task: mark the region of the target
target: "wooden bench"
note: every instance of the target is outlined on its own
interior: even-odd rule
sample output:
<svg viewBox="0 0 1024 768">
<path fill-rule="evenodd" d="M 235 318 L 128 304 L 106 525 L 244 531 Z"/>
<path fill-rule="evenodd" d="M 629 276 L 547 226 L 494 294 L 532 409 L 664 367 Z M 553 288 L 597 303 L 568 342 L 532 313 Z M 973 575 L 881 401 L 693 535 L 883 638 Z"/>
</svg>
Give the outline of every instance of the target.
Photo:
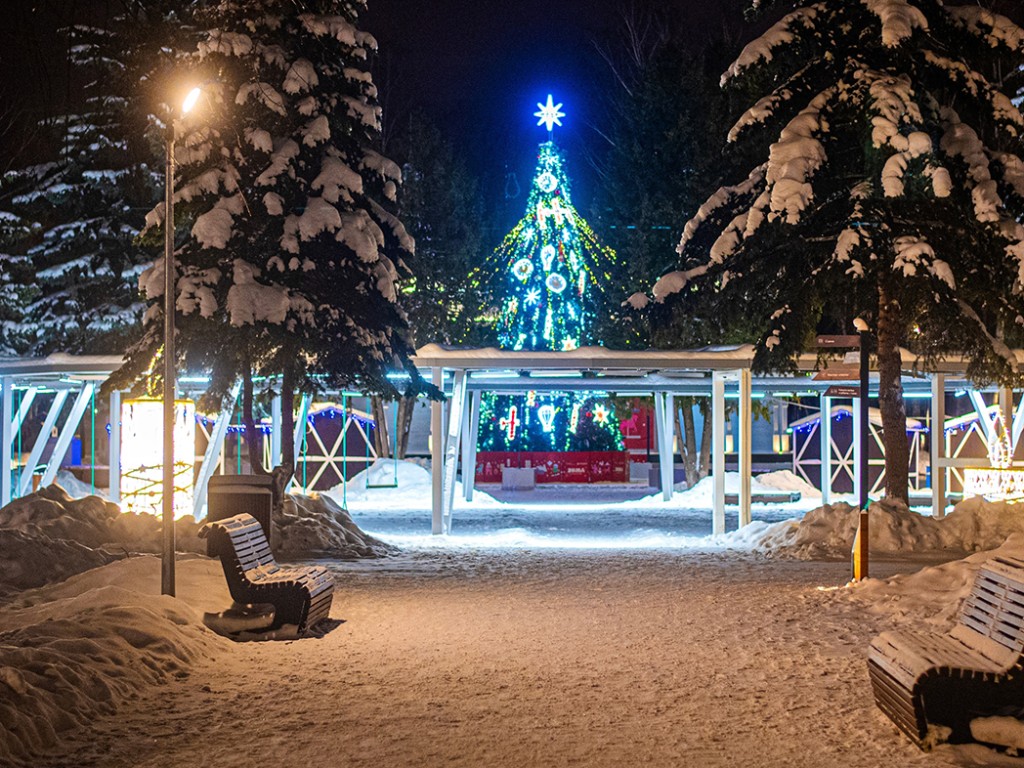
<svg viewBox="0 0 1024 768">
<path fill-rule="evenodd" d="M 963 743 L 971 741 L 970 720 L 994 715 L 1004 708 L 1024 708 L 1024 560 L 1010 557 L 995 557 L 983 565 L 962 608 L 957 625 L 947 634 L 919 631 L 890 631 L 879 634 L 870 645 L 868 664 L 876 705 L 923 750 L 941 742 Z"/>
<path fill-rule="evenodd" d="M 300 636 L 329 615 L 335 583 L 329 571 L 321 566 L 283 568 L 276 563 L 260 523 L 252 515 L 244 514 L 207 523 L 199 533 L 210 542 L 210 553 L 219 555 L 231 596 L 238 605 L 272 604 L 275 610 L 273 623 L 266 629 L 276 629 L 286 625 L 296 625 Z"/>
</svg>

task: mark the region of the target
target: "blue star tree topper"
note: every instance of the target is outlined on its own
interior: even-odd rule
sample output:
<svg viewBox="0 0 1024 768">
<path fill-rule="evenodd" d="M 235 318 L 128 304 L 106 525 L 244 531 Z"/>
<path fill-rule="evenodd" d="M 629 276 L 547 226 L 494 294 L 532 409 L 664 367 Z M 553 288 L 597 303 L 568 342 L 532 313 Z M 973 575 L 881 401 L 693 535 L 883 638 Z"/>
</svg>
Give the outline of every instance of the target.
<svg viewBox="0 0 1024 768">
<path fill-rule="evenodd" d="M 537 125 L 545 125 L 549 133 L 553 131 L 553 126 L 557 125 L 561 127 L 561 118 L 565 117 L 565 113 L 561 112 L 562 103 L 555 105 L 551 94 L 548 94 L 546 104 L 538 103 L 539 112 L 534 113 L 534 116 L 539 118 Z"/>
</svg>

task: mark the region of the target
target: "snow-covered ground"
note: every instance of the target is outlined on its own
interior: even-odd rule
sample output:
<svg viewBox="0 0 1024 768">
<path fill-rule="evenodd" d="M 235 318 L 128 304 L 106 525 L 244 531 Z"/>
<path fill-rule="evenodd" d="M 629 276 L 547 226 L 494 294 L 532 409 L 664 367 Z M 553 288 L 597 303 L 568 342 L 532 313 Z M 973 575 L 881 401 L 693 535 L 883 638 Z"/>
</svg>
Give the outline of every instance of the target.
<svg viewBox="0 0 1024 768">
<path fill-rule="evenodd" d="M 872 704 L 865 663 L 868 643 L 878 631 L 909 626 L 948 629 L 977 569 L 994 547 L 1024 557 L 1024 525 L 1016 508 L 970 501 L 943 521 L 879 504 L 872 508 L 875 578 L 851 587 L 846 556 L 857 510 L 841 503 L 808 512 L 755 504 L 755 525 L 710 539 L 710 511 L 697 502 L 700 486 L 664 504 L 659 497 L 610 502 L 608 488 L 577 489 L 573 503 L 557 504 L 558 492 L 542 488 L 524 500 L 483 496 L 457 506 L 453 537 L 429 537 L 429 490 L 423 469 L 401 464 L 398 488 L 366 488 L 365 476 L 348 485 L 347 500 L 355 521 L 402 550 L 384 558 L 325 562 L 338 574 L 332 628 L 324 636 L 291 642 L 231 643 L 204 628 L 200 616 L 230 603 L 218 563 L 190 554 L 178 562 L 178 597 L 159 597 L 159 560 L 139 555 L 97 567 L 62 582 L 13 595 L 0 610 L 0 763 L 61 768 L 185 765 L 273 765 L 562 766 L 913 766 L 1024 765 L 983 747 L 943 747 L 920 754 Z M 1011 731 L 1017 721 L 988 726 Z"/>
</svg>

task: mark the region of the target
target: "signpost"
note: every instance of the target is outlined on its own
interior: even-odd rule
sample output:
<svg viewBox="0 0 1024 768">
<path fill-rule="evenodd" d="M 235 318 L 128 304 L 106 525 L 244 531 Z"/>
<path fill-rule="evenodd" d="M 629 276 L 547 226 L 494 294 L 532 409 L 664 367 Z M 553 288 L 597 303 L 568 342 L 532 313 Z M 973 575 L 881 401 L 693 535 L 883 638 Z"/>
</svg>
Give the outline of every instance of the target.
<svg viewBox="0 0 1024 768">
<path fill-rule="evenodd" d="M 843 364 L 828 367 L 816 373 L 812 379 L 823 381 L 850 381 L 859 379 L 859 387 L 835 385 L 828 387 L 824 397 L 863 398 L 859 410 L 859 440 L 858 473 L 860 477 L 860 514 L 852 551 L 853 579 L 857 581 L 867 578 L 869 569 L 868 460 L 869 423 L 868 418 L 869 367 L 868 330 L 860 330 L 859 335 L 827 335 L 817 336 L 816 343 L 819 348 L 838 349 L 858 349 L 860 354 L 848 352 Z M 856 354 L 858 358 L 857 365 L 851 365 L 851 357 Z"/>
</svg>

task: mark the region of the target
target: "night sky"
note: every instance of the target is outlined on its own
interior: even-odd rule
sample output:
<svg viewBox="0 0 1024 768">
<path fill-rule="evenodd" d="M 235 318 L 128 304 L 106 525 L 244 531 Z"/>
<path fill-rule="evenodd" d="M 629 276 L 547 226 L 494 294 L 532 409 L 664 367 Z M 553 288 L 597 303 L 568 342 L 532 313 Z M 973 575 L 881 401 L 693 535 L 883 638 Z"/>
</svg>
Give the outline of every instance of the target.
<svg viewBox="0 0 1024 768">
<path fill-rule="evenodd" d="M 546 130 L 537 127 L 536 107 L 550 92 L 567 114 L 554 138 L 566 149 L 577 208 L 588 209 L 595 177 L 586 157 L 604 149 L 595 127 L 603 127 L 601 95 L 614 87 L 610 68 L 597 52 L 597 45 L 612 48 L 622 39 L 622 13 L 629 0 L 518 0 L 514 3 L 483 0 L 371 0 L 364 26 L 378 38 L 381 54 L 376 73 L 387 116 L 397 117 L 419 107 L 438 120 L 478 176 L 487 207 L 508 218 L 521 216 L 519 199 L 504 202 L 508 171 L 515 172 L 520 187 L 527 188 L 534 165 L 536 144 L 546 139 Z M 637 0 L 636 6 L 670 7 L 685 23 L 684 32 L 697 45 L 726 20 L 739 35 L 744 0 Z"/>
</svg>

